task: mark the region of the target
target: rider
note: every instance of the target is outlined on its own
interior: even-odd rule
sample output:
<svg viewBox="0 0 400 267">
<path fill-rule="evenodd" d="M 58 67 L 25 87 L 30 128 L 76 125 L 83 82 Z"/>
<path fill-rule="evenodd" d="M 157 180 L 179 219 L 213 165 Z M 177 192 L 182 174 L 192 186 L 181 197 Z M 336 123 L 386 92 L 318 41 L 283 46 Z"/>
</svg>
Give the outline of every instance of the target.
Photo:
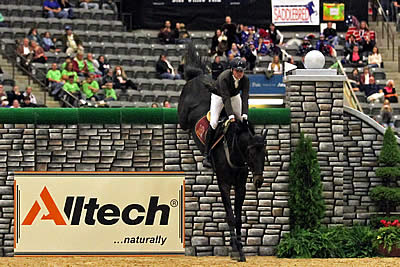
<svg viewBox="0 0 400 267">
<path fill-rule="evenodd" d="M 218 124 L 219 117 L 221 112 L 224 107 L 230 121 L 234 123 L 235 118 L 242 121 L 247 120 L 249 91 L 249 79 L 244 73 L 246 66 L 246 61 L 240 58 L 236 58 L 231 61 L 231 68 L 224 71 L 218 76 L 216 83 L 216 87 L 211 94 L 210 121 L 210 126 L 207 133 L 206 140 L 205 149 L 203 157 L 203 166 L 210 168 L 212 167 L 209 154 L 214 136 L 215 130 Z"/>
</svg>

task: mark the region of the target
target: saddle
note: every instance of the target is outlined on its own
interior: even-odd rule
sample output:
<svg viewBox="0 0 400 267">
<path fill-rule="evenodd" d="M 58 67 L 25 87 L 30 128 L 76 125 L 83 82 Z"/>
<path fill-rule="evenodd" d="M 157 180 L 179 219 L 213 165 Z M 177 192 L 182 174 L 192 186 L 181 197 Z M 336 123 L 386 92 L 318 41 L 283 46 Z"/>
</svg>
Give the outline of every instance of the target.
<svg viewBox="0 0 400 267">
<path fill-rule="evenodd" d="M 196 135 L 203 145 L 205 145 L 206 140 L 207 132 L 210 126 L 209 122 L 210 120 L 210 112 L 209 112 L 204 116 L 196 123 L 195 128 Z M 213 144 L 211 148 L 211 151 L 222 139 L 223 141 L 224 133 L 223 124 L 219 123 L 216 130 L 214 137 Z M 225 119 L 221 120 L 224 121 L 224 120 Z"/>
</svg>

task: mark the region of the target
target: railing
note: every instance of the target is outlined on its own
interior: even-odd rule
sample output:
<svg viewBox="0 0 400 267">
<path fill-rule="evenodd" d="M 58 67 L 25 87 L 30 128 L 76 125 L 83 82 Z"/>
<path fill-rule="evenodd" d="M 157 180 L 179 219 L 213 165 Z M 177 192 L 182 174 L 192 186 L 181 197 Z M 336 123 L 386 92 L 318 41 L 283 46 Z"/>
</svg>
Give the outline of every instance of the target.
<svg viewBox="0 0 400 267">
<path fill-rule="evenodd" d="M 381 4 L 379 0 L 374 0 L 378 5 L 378 14 L 380 13 L 382 16 L 382 22 L 381 20 L 382 28 L 382 39 L 385 39 L 385 32 L 386 30 L 387 48 L 389 50 L 391 46 L 392 50 L 392 61 L 396 60 L 395 59 L 395 39 L 396 35 L 393 31 L 390 26 L 389 19 Z M 379 28 L 379 16 L 377 16 L 377 25 Z M 398 71 L 400 72 L 400 62 Z"/>
</svg>

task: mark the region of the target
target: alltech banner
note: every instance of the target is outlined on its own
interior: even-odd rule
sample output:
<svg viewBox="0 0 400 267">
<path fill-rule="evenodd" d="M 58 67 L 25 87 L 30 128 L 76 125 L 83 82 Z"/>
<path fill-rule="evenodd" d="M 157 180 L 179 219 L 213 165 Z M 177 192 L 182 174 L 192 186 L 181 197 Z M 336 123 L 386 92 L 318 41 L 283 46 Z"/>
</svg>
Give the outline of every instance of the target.
<svg viewBox="0 0 400 267">
<path fill-rule="evenodd" d="M 319 25 L 320 21 L 320 0 L 272 0 L 272 22 L 278 26 L 290 26 L 299 25 L 306 26 Z"/>
<path fill-rule="evenodd" d="M 15 255 L 161 255 L 184 254 L 184 173 L 35 173 L 15 173 Z"/>
</svg>

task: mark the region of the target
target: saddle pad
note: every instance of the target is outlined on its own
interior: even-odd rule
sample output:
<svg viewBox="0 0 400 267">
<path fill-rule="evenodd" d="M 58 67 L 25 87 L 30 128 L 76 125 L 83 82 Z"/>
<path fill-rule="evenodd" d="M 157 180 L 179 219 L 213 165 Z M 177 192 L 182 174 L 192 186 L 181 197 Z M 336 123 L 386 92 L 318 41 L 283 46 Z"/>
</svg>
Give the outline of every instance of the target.
<svg viewBox="0 0 400 267">
<path fill-rule="evenodd" d="M 207 115 L 203 116 L 196 124 L 195 129 L 196 135 L 203 145 L 205 145 L 207 132 L 209 127 L 209 120 L 210 112 L 208 112 Z M 223 134 L 219 135 L 217 130 L 217 133 L 214 139 L 217 138 L 217 140 L 214 140 L 214 143 L 211 148 L 212 149 L 222 140 L 224 135 Z"/>
</svg>

